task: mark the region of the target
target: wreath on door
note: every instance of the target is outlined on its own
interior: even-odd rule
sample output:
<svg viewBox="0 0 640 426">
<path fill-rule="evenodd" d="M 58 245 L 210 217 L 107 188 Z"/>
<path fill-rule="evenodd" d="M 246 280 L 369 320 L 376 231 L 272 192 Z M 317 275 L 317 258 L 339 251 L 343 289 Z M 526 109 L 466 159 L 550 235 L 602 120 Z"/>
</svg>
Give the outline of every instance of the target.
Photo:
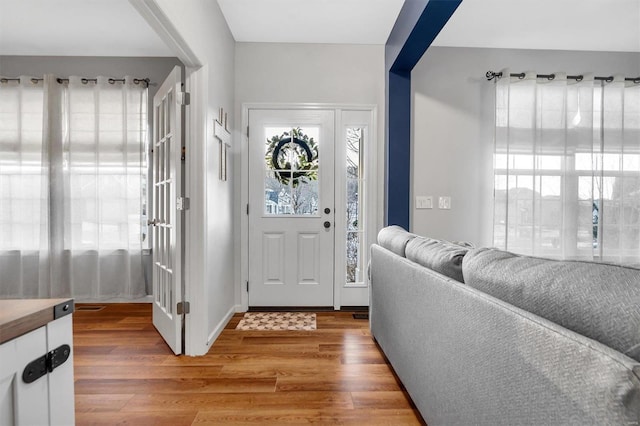
<svg viewBox="0 0 640 426">
<path fill-rule="evenodd" d="M 291 132 L 285 132 L 280 135 L 275 135 L 271 139 L 267 139 L 268 145 L 266 150 L 265 159 L 268 170 L 273 170 L 276 179 L 284 185 L 289 185 L 290 181 L 293 188 L 297 187 L 301 183 L 306 183 L 313 180 L 317 180 L 318 172 L 318 147 L 314 139 L 303 133 L 299 127 L 291 130 Z"/>
</svg>

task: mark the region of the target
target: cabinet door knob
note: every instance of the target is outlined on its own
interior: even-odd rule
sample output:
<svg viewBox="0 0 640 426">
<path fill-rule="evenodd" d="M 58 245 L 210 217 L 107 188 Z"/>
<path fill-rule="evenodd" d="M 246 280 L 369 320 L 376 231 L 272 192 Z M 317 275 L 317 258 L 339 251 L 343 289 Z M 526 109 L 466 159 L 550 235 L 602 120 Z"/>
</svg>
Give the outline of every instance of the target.
<svg viewBox="0 0 640 426">
<path fill-rule="evenodd" d="M 328 228 L 327 229 L 331 227 L 331 223 L 329 221 L 325 221 L 323 225 L 324 225 L 324 228 Z"/>
</svg>

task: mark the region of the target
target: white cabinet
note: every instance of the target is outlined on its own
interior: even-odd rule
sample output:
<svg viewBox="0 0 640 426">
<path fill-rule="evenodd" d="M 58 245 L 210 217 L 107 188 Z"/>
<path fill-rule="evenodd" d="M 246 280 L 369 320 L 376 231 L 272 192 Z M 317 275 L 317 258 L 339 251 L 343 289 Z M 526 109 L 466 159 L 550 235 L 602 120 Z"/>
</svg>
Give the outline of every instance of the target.
<svg viewBox="0 0 640 426">
<path fill-rule="evenodd" d="M 73 301 L 68 299 L 40 299 L 36 300 L 0 300 L 0 426 L 11 425 L 74 425 L 73 345 L 72 324 Z"/>
</svg>

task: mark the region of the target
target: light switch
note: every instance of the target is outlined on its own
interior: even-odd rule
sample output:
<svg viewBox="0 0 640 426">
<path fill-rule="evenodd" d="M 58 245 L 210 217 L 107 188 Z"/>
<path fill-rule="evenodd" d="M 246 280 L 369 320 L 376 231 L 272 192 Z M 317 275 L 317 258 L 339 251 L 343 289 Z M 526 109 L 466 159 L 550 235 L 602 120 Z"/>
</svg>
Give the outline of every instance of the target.
<svg viewBox="0 0 640 426">
<path fill-rule="evenodd" d="M 416 196 L 415 203 L 415 208 L 418 209 L 432 209 L 433 207 L 433 197 L 431 196 Z"/>
<path fill-rule="evenodd" d="M 438 202 L 438 208 L 441 209 L 451 209 L 451 197 L 449 196 L 440 196 Z"/>
</svg>

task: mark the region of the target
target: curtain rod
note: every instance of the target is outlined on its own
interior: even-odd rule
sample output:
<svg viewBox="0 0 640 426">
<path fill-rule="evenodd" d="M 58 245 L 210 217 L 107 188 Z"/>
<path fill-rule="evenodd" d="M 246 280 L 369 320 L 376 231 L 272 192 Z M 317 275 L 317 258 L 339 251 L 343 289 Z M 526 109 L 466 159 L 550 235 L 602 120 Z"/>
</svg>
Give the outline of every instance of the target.
<svg viewBox="0 0 640 426">
<path fill-rule="evenodd" d="M 135 84 L 145 83 L 148 87 L 150 84 L 150 79 L 148 78 L 139 79 L 134 77 L 133 82 Z M 0 83 L 6 83 L 12 81 L 20 81 L 20 78 L 1 78 Z M 87 84 L 90 82 L 97 82 L 97 78 L 82 78 L 81 81 L 83 84 Z M 116 82 L 120 82 L 124 83 L 126 79 L 117 79 L 109 78 L 108 81 L 109 84 L 115 84 Z M 68 83 L 70 79 L 66 78 L 56 78 L 56 80 L 59 84 Z M 33 84 L 37 84 L 38 82 L 44 80 L 41 78 L 31 78 L 30 80 Z"/>
<path fill-rule="evenodd" d="M 500 79 L 503 75 L 502 71 L 497 73 L 492 71 L 487 71 L 485 75 L 487 80 Z M 536 77 L 542 79 L 555 80 L 555 74 L 537 74 Z M 611 82 L 614 80 L 614 76 L 605 77 L 601 77 L 595 76 L 594 80 L 604 81 L 607 82 Z M 582 81 L 584 77 L 583 75 L 567 75 L 566 78 L 578 81 Z M 516 77 L 523 80 L 526 74 L 523 72 L 521 73 L 511 73 L 509 77 Z M 636 84 L 640 84 L 640 76 L 633 78 L 627 77 L 624 81 L 631 81 Z"/>
</svg>

